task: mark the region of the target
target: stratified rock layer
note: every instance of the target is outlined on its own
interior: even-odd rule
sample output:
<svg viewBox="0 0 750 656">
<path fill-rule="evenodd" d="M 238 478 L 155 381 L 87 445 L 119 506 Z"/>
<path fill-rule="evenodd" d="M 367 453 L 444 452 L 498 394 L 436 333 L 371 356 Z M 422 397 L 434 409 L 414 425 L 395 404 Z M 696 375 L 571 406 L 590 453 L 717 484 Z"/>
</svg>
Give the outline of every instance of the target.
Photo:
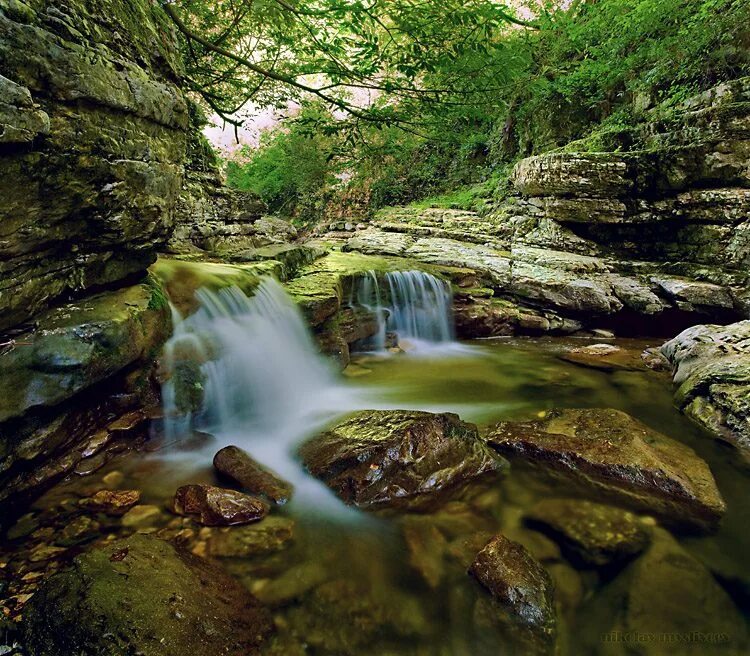
<svg viewBox="0 0 750 656">
<path fill-rule="evenodd" d="M 684 331 L 662 346 L 661 352 L 673 366 L 674 381 L 677 386 L 676 401 L 687 414 L 711 430 L 719 437 L 735 445 L 746 459 L 750 459 L 750 321 L 743 321 L 726 326 L 712 325 L 698 325 Z"/>
</svg>

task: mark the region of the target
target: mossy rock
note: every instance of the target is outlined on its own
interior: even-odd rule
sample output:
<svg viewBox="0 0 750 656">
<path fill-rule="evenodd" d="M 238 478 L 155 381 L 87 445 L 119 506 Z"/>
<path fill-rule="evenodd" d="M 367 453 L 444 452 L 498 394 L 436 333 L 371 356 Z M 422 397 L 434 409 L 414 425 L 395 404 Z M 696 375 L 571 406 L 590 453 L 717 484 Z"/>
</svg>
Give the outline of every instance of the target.
<svg viewBox="0 0 750 656">
<path fill-rule="evenodd" d="M 270 614 L 256 599 L 218 567 L 152 536 L 135 535 L 91 550 L 76 558 L 71 569 L 52 576 L 38 590 L 25 611 L 25 640 L 27 649 L 36 656 L 59 656 L 66 654 L 81 656 L 183 656 L 190 653 L 232 656 L 246 656 L 257 653 L 260 645 L 273 629 Z"/>
</svg>

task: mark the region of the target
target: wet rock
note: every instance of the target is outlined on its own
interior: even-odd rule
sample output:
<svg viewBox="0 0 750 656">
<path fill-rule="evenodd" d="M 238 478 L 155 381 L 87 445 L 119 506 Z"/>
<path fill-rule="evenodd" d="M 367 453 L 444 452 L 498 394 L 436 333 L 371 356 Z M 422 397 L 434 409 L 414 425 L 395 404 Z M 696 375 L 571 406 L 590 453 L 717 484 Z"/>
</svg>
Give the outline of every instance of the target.
<svg viewBox="0 0 750 656">
<path fill-rule="evenodd" d="M 220 557 L 246 557 L 275 552 L 288 547 L 293 538 L 294 530 L 294 520 L 282 517 L 267 517 L 260 522 L 248 525 L 228 527 L 214 531 L 208 540 L 208 553 L 213 556 Z"/>
<path fill-rule="evenodd" d="M 726 326 L 712 325 L 700 325 L 687 329 L 662 346 L 661 352 L 673 366 L 674 383 L 678 386 L 676 393 L 677 404 L 690 416 L 710 430 L 718 437 L 737 447 L 746 459 L 750 459 L 750 321 L 743 321 Z"/>
<path fill-rule="evenodd" d="M 146 656 L 182 656 L 191 653 L 243 656 L 257 653 L 258 647 L 272 631 L 271 617 L 248 592 L 216 566 L 153 537 L 137 535 L 98 547 L 76 558 L 71 569 L 53 576 L 44 582 L 25 610 L 25 635 L 28 649 L 37 656 L 56 656 L 74 654 L 124 656 L 137 653 Z"/>
<path fill-rule="evenodd" d="M 79 516 L 65 525 L 56 538 L 55 543 L 60 546 L 65 547 L 69 547 L 81 544 L 97 538 L 100 534 L 100 524 L 87 516 Z"/>
<path fill-rule="evenodd" d="M 109 515 L 116 516 L 123 515 L 139 501 L 141 495 L 139 490 L 100 490 L 92 496 L 79 501 L 79 505 L 87 510 L 94 512 L 102 512 Z"/>
<path fill-rule="evenodd" d="M 504 461 L 495 459 L 492 452 L 480 438 L 475 426 L 462 422 L 454 413 L 435 414 L 424 412 L 395 410 L 391 411 L 360 411 L 302 445 L 300 453 L 307 469 L 327 485 L 346 502 L 365 508 L 416 506 L 428 504 L 450 491 L 478 477 L 498 473 L 503 467 Z"/>
<path fill-rule="evenodd" d="M 591 645 L 595 653 L 610 636 L 631 637 L 626 644 L 619 644 L 624 651 L 614 653 L 630 653 L 646 656 L 660 656 L 666 653 L 686 654 L 695 653 L 739 655 L 747 652 L 747 632 L 745 622 L 727 594 L 704 567 L 681 547 L 666 531 L 656 528 L 651 546 L 600 593 L 581 609 L 579 616 L 585 627 L 579 633 L 585 640 L 587 636 L 595 636 L 596 644 Z M 692 642 L 677 642 L 665 644 L 664 640 L 673 636 L 689 636 Z M 634 636 L 645 636 L 644 640 L 637 640 Z"/>
<path fill-rule="evenodd" d="M 708 465 L 688 447 L 657 432 L 621 411 L 604 409 L 563 409 L 551 411 L 544 419 L 521 423 L 505 422 L 498 425 L 488 436 L 489 443 L 505 455 L 525 461 L 553 475 L 573 481 L 583 489 L 593 491 L 618 503 L 653 514 L 666 523 L 693 530 L 714 530 L 726 509 Z"/>
<path fill-rule="evenodd" d="M 629 371 L 636 370 L 643 370 L 647 367 L 639 354 L 624 348 L 609 344 L 593 344 L 588 346 L 573 348 L 560 355 L 563 360 L 584 366 L 606 371 L 623 370 Z"/>
<path fill-rule="evenodd" d="M 665 371 L 670 368 L 667 360 L 657 348 L 646 348 L 641 354 L 641 358 L 646 367 L 654 371 Z"/>
<path fill-rule="evenodd" d="M 216 453 L 213 460 L 214 467 L 221 473 L 235 481 L 249 493 L 261 495 L 278 504 L 284 504 L 292 497 L 293 487 L 269 469 L 257 462 L 246 452 L 235 446 L 226 446 Z"/>
<path fill-rule="evenodd" d="M 596 566 L 601 566 L 634 557 L 646 547 L 649 541 L 649 533 L 641 521 L 632 513 L 615 507 L 583 500 L 569 499 L 544 499 L 533 506 L 527 513 L 527 520 L 536 526 L 540 526 L 558 539 L 566 552 L 574 561 Z"/>
<path fill-rule="evenodd" d="M 179 488 L 175 494 L 174 501 L 174 509 L 177 514 L 190 516 L 201 524 L 208 526 L 228 526 L 248 523 L 260 520 L 268 514 L 269 510 L 268 504 L 257 498 L 231 490 L 205 485 L 187 485 Z"/>
<path fill-rule="evenodd" d="M 521 641 L 535 646 L 548 645 L 554 642 L 556 631 L 556 619 L 554 607 L 553 584 L 547 572 L 522 546 L 501 535 L 495 535 L 477 555 L 468 572 L 489 592 L 496 608 L 498 621 L 518 632 Z"/>
</svg>

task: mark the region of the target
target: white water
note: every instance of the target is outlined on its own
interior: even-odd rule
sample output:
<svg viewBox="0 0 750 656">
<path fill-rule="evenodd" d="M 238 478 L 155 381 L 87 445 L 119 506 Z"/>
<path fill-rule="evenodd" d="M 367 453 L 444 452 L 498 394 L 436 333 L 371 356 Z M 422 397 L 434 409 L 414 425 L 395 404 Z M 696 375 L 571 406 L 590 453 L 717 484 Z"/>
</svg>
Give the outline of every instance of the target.
<svg viewBox="0 0 750 656">
<path fill-rule="evenodd" d="M 450 343 L 454 341 L 452 306 L 452 294 L 450 284 L 422 271 L 387 272 L 381 285 L 375 273 L 371 271 L 362 278 L 353 293 L 352 305 L 358 305 L 373 313 L 378 321 L 378 331 L 366 346 L 376 351 L 384 351 L 387 332 L 394 332 L 400 341 L 405 340 L 417 345 Z"/>
<path fill-rule="evenodd" d="M 165 346 L 164 363 L 166 370 L 174 373 L 180 360 L 187 358 L 199 363 L 203 382 L 203 406 L 198 412 L 182 414 L 177 405 L 174 380 L 167 380 L 163 386 L 166 432 L 170 442 L 178 441 L 198 429 L 216 436 L 208 460 L 221 445 L 234 444 L 245 448 L 256 458 L 296 485 L 306 487 L 304 498 L 323 504 L 330 493 L 310 477 L 300 475 L 300 465 L 294 458 L 294 449 L 301 440 L 319 429 L 334 416 L 359 406 L 356 391 L 345 387 L 336 377 L 327 360 L 320 354 L 297 307 L 273 278 L 265 278 L 251 299 L 236 287 L 225 288 L 216 293 L 203 289 L 196 293 L 201 305 L 197 312 L 176 324 L 174 334 Z"/>
<path fill-rule="evenodd" d="M 265 278 L 251 299 L 235 286 L 215 292 L 202 289 L 196 293 L 201 307 L 184 321 L 175 313 L 175 332 L 165 346 L 163 362 L 169 376 L 162 387 L 168 443 L 178 445 L 196 429 L 211 434 L 216 439 L 201 452 L 170 452 L 170 458 L 188 458 L 194 464 L 210 462 L 216 450 L 231 443 L 246 449 L 252 456 L 295 485 L 294 504 L 335 517 L 348 511 L 323 484 L 304 474 L 295 454 L 297 446 L 336 417 L 355 410 L 393 407 L 369 391 L 344 382 L 319 351 L 299 310 L 275 279 Z M 409 272 L 386 279 L 392 303 L 373 308 L 383 315 L 381 334 L 384 341 L 386 328 L 392 326 L 403 336 L 426 340 L 451 340 L 450 287 L 433 277 Z M 202 388 L 202 406 L 194 412 L 182 412 L 178 403 L 175 378 L 186 361 L 199 374 L 196 381 Z M 366 302 L 368 293 L 375 303 L 383 302 L 374 274 L 361 284 L 357 294 Z M 436 410 L 440 408 L 416 407 L 412 409 Z"/>
</svg>

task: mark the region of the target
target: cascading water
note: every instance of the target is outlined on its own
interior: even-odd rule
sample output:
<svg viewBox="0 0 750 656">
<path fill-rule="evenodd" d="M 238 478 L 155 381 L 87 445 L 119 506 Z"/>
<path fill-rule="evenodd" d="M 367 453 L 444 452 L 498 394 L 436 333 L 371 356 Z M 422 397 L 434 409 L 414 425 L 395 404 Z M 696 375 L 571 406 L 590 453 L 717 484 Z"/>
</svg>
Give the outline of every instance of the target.
<svg viewBox="0 0 750 656">
<path fill-rule="evenodd" d="M 320 355 L 299 311 L 278 282 L 271 278 L 265 278 L 251 299 L 235 286 L 215 292 L 202 289 L 195 293 L 201 305 L 195 313 L 176 323 L 174 334 L 166 344 L 163 359 L 168 378 L 163 385 L 165 431 L 171 442 L 189 434 L 194 427 L 209 433 L 218 439 L 211 449 L 228 444 L 236 444 L 247 449 L 258 459 L 298 486 L 317 487 L 305 496 L 321 501 L 321 486 L 308 477 L 300 477 L 299 465 L 293 458 L 294 447 L 332 417 L 354 406 L 356 394 L 337 380 L 326 359 Z"/>
<path fill-rule="evenodd" d="M 444 343 L 454 341 L 451 288 L 449 283 L 423 271 L 399 271 L 386 273 L 381 284 L 374 272 L 370 271 L 361 278 L 354 292 L 352 305 L 359 305 L 373 314 L 378 322 L 378 331 L 366 346 L 379 351 L 384 349 L 387 332 L 394 332 L 401 339 L 432 343 Z"/>
</svg>

